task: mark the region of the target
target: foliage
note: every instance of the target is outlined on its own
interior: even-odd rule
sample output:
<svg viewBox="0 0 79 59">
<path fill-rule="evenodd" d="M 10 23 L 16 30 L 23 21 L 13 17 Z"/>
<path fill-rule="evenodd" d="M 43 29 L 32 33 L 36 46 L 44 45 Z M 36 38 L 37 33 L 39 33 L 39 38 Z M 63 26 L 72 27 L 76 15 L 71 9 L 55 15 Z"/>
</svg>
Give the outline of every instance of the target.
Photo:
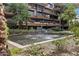
<svg viewBox="0 0 79 59">
<path fill-rule="evenodd" d="M 75 6 L 72 4 L 67 4 L 67 8 L 66 6 L 64 13 L 61 14 L 61 18 L 63 18 L 63 20 L 69 20 L 67 21 L 74 19 L 76 15 L 75 12 Z"/>
<path fill-rule="evenodd" d="M 52 45 L 53 43 L 56 47 L 55 51 L 58 52 L 68 52 L 73 51 L 73 50 L 75 47 L 75 41 L 73 37 L 68 37 L 58 40 L 52 42 Z"/>
<path fill-rule="evenodd" d="M 52 42 L 52 44 L 55 44 L 56 46 L 56 50 L 59 51 L 63 51 L 64 50 L 64 46 L 67 44 L 65 39 L 61 40 L 63 39 L 59 40 L 57 40 Z"/>
<path fill-rule="evenodd" d="M 15 55 L 19 54 L 22 50 L 23 49 L 16 48 L 12 48 L 14 49 L 10 49 L 11 55 L 15 56 Z"/>
<path fill-rule="evenodd" d="M 36 30 L 32 27 L 27 31 L 32 32 L 34 32 Z"/>
<path fill-rule="evenodd" d="M 60 31 L 62 30 L 58 27 L 56 27 L 51 29 L 54 31 Z"/>
<path fill-rule="evenodd" d="M 79 27 L 75 26 L 77 27 L 74 27 L 70 30 L 76 35 L 74 36 L 79 37 Z"/>
<path fill-rule="evenodd" d="M 78 45 L 79 45 L 79 39 L 78 42 L 77 40 L 75 44 Z"/>
<path fill-rule="evenodd" d="M 76 35 L 74 36 L 79 37 L 79 22 L 77 21 L 76 21 L 71 25 L 70 30 Z"/>
<path fill-rule="evenodd" d="M 8 28 L 6 23 L 5 22 L 5 26 L 6 30 L 5 28 L 6 35 L 6 39 L 8 39 L 9 32 L 9 28 Z"/>
<path fill-rule="evenodd" d="M 36 56 L 43 56 L 44 55 L 41 47 L 34 45 L 36 46 L 33 46 L 27 50 L 26 49 L 26 54 Z"/>
<path fill-rule="evenodd" d="M 72 29 L 74 27 L 79 27 L 79 22 L 78 21 L 74 21 L 71 25 L 70 29 Z"/>
<path fill-rule="evenodd" d="M 72 22 L 72 21 L 76 16 L 75 10 L 75 6 L 72 4 L 67 4 L 67 6 L 65 8 L 64 12 L 60 15 L 60 19 L 63 20 L 67 21 L 67 22 L 69 25 L 70 27 L 70 25 Z"/>
<path fill-rule="evenodd" d="M 12 4 L 8 4 L 9 9 L 7 9 L 11 12 L 15 13 L 16 15 L 12 18 L 15 20 L 24 20 L 28 19 L 28 15 L 29 16 L 27 4 L 18 3 L 20 4 L 14 3 L 10 3 Z"/>
<path fill-rule="evenodd" d="M 13 19 L 18 20 L 24 20 L 28 19 L 28 15 L 29 16 L 27 4 L 18 3 L 20 4 L 13 3 L 15 4 L 11 4 L 10 7 L 10 9 L 11 11 L 16 13 L 16 14 L 13 18 Z"/>
<path fill-rule="evenodd" d="M 25 34 L 29 31 L 26 29 L 9 29 L 9 31 L 10 35 L 15 34 L 24 34 L 25 32 Z"/>
<path fill-rule="evenodd" d="M 7 26 L 7 23 L 6 22 L 2 20 L 3 24 L 2 26 L 6 29 L 4 30 L 5 34 L 5 38 L 7 39 L 8 37 L 9 31 L 8 33 L 9 29 Z"/>
<path fill-rule="evenodd" d="M 8 19 L 7 23 L 7 27 L 8 25 L 9 29 L 14 29 L 18 28 L 16 21 L 12 20 L 9 21 Z"/>
<path fill-rule="evenodd" d="M 27 20 L 28 20 L 30 15 L 28 11 L 28 7 L 27 4 L 18 3 L 20 4 L 14 3 L 12 3 L 8 5 L 9 9 L 9 11 L 14 13 L 15 15 L 11 18 L 16 21 L 18 25 L 18 27 L 22 29 L 22 28 L 26 28 L 23 26 L 23 23 L 24 21 L 26 26 L 27 24 Z"/>
</svg>

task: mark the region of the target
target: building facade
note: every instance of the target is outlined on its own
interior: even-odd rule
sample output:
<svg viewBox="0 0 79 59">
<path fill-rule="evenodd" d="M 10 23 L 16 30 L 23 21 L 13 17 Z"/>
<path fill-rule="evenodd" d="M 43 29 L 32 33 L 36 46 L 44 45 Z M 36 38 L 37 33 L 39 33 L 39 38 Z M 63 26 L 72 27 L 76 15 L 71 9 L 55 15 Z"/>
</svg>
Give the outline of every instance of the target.
<svg viewBox="0 0 79 59">
<path fill-rule="evenodd" d="M 48 29 L 48 28 L 59 27 L 61 26 L 60 21 L 59 21 L 57 13 L 60 13 L 60 8 L 57 7 L 57 6 L 55 6 L 55 4 L 52 3 L 46 3 L 44 4 L 44 3 L 30 3 L 28 4 L 28 10 L 30 14 L 30 20 L 27 23 L 28 28 L 30 28 L 33 27 L 34 29 L 43 28 L 43 29 Z M 56 9 L 57 9 L 57 10 Z M 58 9 L 59 9 L 59 10 Z M 57 11 L 58 10 L 58 11 Z"/>
<path fill-rule="evenodd" d="M 58 4 L 54 3 L 56 4 L 52 3 L 29 3 L 27 4 L 28 8 L 28 11 L 30 15 L 29 18 L 28 22 L 27 20 L 27 26 L 29 30 L 30 28 L 37 29 L 44 29 L 57 28 L 57 27 L 60 28 L 62 27 L 60 19 L 58 19 L 59 14 L 63 12 L 63 4 L 60 4 L 56 3 Z M 10 12 L 9 15 L 10 16 L 12 17 L 13 15 L 12 16 Z M 25 5 L 26 5 L 26 4 L 25 3 Z M 9 17 L 8 16 L 8 18 L 9 18 Z"/>
</svg>

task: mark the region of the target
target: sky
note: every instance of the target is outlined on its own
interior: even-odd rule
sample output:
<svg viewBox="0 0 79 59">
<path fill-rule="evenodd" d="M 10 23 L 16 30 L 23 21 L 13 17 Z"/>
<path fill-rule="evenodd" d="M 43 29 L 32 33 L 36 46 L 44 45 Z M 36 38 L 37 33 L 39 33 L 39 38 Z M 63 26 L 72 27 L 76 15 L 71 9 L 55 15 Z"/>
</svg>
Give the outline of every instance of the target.
<svg viewBox="0 0 79 59">
<path fill-rule="evenodd" d="M 75 11 L 78 16 L 79 14 L 79 8 L 75 8 L 77 9 Z"/>
</svg>

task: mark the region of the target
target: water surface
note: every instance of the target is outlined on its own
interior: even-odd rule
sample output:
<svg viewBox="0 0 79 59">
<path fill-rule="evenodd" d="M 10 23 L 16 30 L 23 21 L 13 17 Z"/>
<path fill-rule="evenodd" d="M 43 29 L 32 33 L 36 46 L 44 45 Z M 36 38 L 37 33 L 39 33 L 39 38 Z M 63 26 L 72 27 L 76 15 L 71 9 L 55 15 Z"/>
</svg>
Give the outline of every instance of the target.
<svg viewBox="0 0 79 59">
<path fill-rule="evenodd" d="M 9 37 L 10 40 L 14 42 L 18 43 L 22 45 L 30 44 L 38 42 L 40 42 L 48 40 L 53 40 L 57 38 L 63 37 L 63 35 L 57 35 L 45 34 L 39 34 L 33 35 L 27 34 L 29 35 L 14 35 Z"/>
</svg>

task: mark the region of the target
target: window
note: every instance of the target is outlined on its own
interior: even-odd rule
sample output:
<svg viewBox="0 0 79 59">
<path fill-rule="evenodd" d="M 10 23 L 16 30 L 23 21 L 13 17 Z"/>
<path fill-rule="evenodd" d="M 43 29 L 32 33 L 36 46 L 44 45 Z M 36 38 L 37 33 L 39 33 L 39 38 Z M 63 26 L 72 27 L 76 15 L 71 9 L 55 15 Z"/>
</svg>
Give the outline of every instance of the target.
<svg viewBox="0 0 79 59">
<path fill-rule="evenodd" d="M 53 4 L 50 3 L 49 2 L 47 7 L 50 8 L 54 8 L 54 4 L 52 3 Z"/>
<path fill-rule="evenodd" d="M 44 17 L 49 18 L 50 18 L 50 15 L 43 14 Z"/>
<path fill-rule="evenodd" d="M 31 17 L 32 16 L 34 15 L 34 12 L 30 11 L 28 11 Z"/>
<path fill-rule="evenodd" d="M 42 14 L 41 13 L 37 13 L 37 16 L 42 16 Z"/>
<path fill-rule="evenodd" d="M 36 8 L 38 9 L 36 10 L 41 12 L 43 8 L 40 6 L 39 6 Z"/>
<path fill-rule="evenodd" d="M 30 3 L 29 6 L 30 8 L 35 9 L 35 5 Z"/>
</svg>

